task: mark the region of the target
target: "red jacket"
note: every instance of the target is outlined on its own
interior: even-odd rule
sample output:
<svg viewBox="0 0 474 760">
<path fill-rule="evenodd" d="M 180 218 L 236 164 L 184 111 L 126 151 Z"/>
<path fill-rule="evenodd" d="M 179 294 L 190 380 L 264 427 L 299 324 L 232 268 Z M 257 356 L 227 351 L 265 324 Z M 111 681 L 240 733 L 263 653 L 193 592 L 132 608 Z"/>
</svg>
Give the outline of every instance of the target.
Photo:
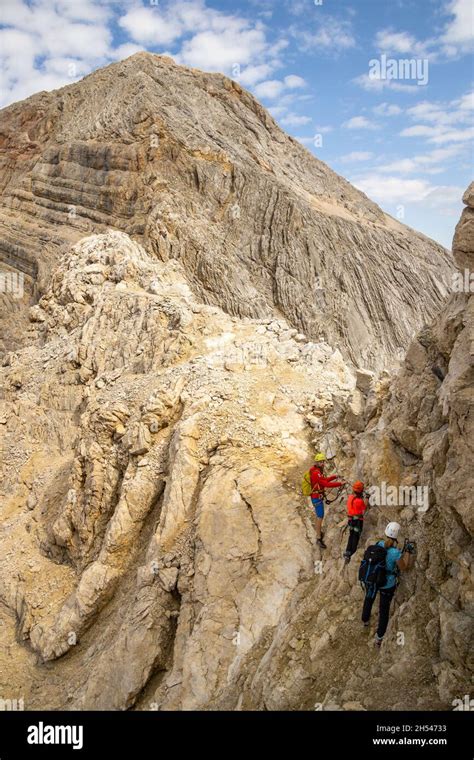
<svg viewBox="0 0 474 760">
<path fill-rule="evenodd" d="M 328 488 L 342 487 L 343 483 L 336 480 L 337 475 L 333 475 L 326 477 L 324 477 L 321 471 L 318 467 L 314 466 L 310 468 L 310 475 L 312 491 L 311 495 L 316 497 L 319 495 L 324 495 L 324 490 Z"/>
<path fill-rule="evenodd" d="M 351 517 L 357 516 L 362 518 L 366 510 L 366 505 L 363 499 L 355 494 L 351 494 L 348 498 L 347 505 L 348 516 Z"/>
</svg>

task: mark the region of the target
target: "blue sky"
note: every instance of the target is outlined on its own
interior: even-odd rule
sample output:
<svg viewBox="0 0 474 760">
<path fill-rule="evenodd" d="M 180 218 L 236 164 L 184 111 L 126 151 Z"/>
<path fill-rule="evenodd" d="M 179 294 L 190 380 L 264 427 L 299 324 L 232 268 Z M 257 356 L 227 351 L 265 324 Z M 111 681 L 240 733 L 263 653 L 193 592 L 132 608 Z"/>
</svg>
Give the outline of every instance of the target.
<svg viewBox="0 0 474 760">
<path fill-rule="evenodd" d="M 391 214 L 449 247 L 462 206 L 461 195 L 473 177 L 473 0 L 248 0 L 244 2 L 223 0 L 101 0 L 2 0 L 0 15 L 0 107 L 42 90 L 48 90 L 73 82 L 93 70 L 142 49 L 171 55 L 180 63 L 210 71 L 222 71 L 252 91 L 271 112 L 284 129 L 302 142 L 309 150 L 365 192 Z"/>
</svg>

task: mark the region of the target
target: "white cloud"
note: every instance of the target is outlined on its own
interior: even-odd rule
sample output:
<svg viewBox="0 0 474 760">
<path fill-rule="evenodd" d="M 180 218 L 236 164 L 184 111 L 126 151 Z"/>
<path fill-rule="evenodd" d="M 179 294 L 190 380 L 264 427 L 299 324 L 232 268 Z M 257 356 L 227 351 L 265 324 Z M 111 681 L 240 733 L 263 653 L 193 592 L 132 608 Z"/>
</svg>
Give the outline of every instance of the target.
<svg viewBox="0 0 474 760">
<path fill-rule="evenodd" d="M 179 30 L 176 39 L 188 35 L 184 40 L 176 60 L 181 63 L 209 71 L 220 71 L 235 77 L 234 70 L 237 64 L 241 69 L 241 73 L 236 78 L 245 85 L 249 86 L 268 76 L 279 64 L 278 55 L 286 46 L 286 41 L 281 39 L 272 44 L 267 39 L 265 26 L 260 21 L 250 21 L 235 14 L 230 15 L 205 5 L 201 0 L 179 0 L 167 4 L 163 11 L 163 17 L 170 25 L 170 35 L 175 25 Z"/>
<path fill-rule="evenodd" d="M 59 15 L 63 18 L 71 20 L 78 20 L 90 23 L 103 23 L 108 21 L 111 15 L 111 10 L 107 7 L 107 3 L 97 3 L 92 0 L 82 0 L 79 2 L 72 2 L 69 0 L 55 0 L 55 4 Z"/>
<path fill-rule="evenodd" d="M 456 156 L 463 150 L 463 146 L 459 145 L 453 145 L 445 148 L 436 148 L 427 153 L 414 156 L 410 158 L 403 158 L 381 166 L 377 167 L 377 171 L 386 173 L 409 174 L 418 171 L 430 174 L 440 173 L 445 167 L 441 166 L 443 162 Z"/>
<path fill-rule="evenodd" d="M 404 179 L 397 177 L 392 177 L 382 176 L 375 173 L 356 180 L 354 184 L 370 197 L 379 202 L 386 203 L 396 203 L 400 202 L 405 203 L 424 200 L 432 189 L 432 185 L 425 180 L 419 179 Z"/>
<path fill-rule="evenodd" d="M 248 66 L 242 71 L 238 77 L 238 81 L 244 86 L 252 86 L 262 80 L 266 79 L 272 72 L 272 67 L 268 64 L 260 64 L 258 65 L 252 65 Z"/>
<path fill-rule="evenodd" d="M 107 62 L 110 56 L 112 36 L 107 24 L 110 17 L 110 9 L 102 8 L 90 0 L 85 0 L 75 8 L 66 5 L 65 0 L 59 0 L 54 4 L 41 0 L 29 5 L 23 0 L 8 0 L 2 6 L 1 22 L 4 26 L 0 31 L 1 107 L 26 97 L 40 90 L 50 90 L 73 82 L 80 76 Z"/>
<path fill-rule="evenodd" d="M 412 137 L 424 139 L 430 144 L 439 145 L 452 145 L 444 150 L 452 151 L 451 156 L 457 151 L 456 144 L 470 141 L 474 133 L 472 126 L 472 110 L 474 106 L 473 92 L 469 92 L 456 99 L 446 102 L 425 100 L 406 109 L 406 114 L 415 124 L 405 127 L 400 133 L 400 137 Z M 407 172 L 414 171 L 420 164 L 414 164 L 405 159 L 404 163 L 399 165 Z M 425 161 L 425 171 L 433 173 L 439 170 L 434 167 L 428 168 Z M 392 163 L 387 166 L 392 167 Z"/>
<path fill-rule="evenodd" d="M 282 80 L 267 80 L 257 84 L 254 89 L 254 93 L 257 98 L 274 99 L 283 94 L 285 90 L 304 87 L 306 84 L 304 79 L 295 75 L 288 75 Z M 291 99 L 287 99 L 285 103 L 282 99 L 279 105 L 284 106 L 288 105 Z"/>
<path fill-rule="evenodd" d="M 278 56 L 288 47 L 289 43 L 287 39 L 281 38 L 275 42 L 269 45 L 268 49 L 266 52 L 268 56 L 272 59 L 276 59 L 276 61 L 280 66 L 280 62 L 278 60 Z"/>
<path fill-rule="evenodd" d="M 406 56 L 426 57 L 429 53 L 429 48 L 433 41 L 422 42 L 417 40 L 413 35 L 406 32 L 396 32 L 389 29 L 385 29 L 380 31 L 376 34 L 375 43 L 379 50 L 388 54 L 400 54 Z"/>
<path fill-rule="evenodd" d="M 472 124 L 472 111 L 474 104 L 473 93 L 469 92 L 460 97 L 447 103 L 439 102 L 424 101 L 410 108 L 406 112 L 411 119 L 418 122 L 412 126 L 404 128 L 399 135 L 403 137 L 417 137 L 426 138 L 429 142 L 438 144 L 469 141 L 473 135 L 474 131 Z"/>
<path fill-rule="evenodd" d="M 367 73 L 358 76 L 352 80 L 353 82 L 367 91 L 376 92 L 382 92 L 384 89 L 408 93 L 420 93 L 420 87 L 416 84 L 403 84 L 396 80 L 379 78 L 375 76 L 371 76 Z"/>
<path fill-rule="evenodd" d="M 395 104 L 390 104 L 383 102 L 377 106 L 372 109 L 375 114 L 381 116 L 391 116 L 398 115 L 402 112 L 402 108 Z"/>
<path fill-rule="evenodd" d="M 425 204 L 428 208 L 437 209 L 442 209 L 447 212 L 449 205 L 452 204 L 458 207 L 461 205 L 461 200 L 464 190 L 461 186 L 437 186 L 432 188 L 424 199 Z M 459 210 L 457 207 L 456 218 L 459 218 Z"/>
<path fill-rule="evenodd" d="M 294 136 L 298 141 L 304 145 L 313 145 L 316 147 L 321 147 L 321 135 L 332 132 L 334 128 L 331 126 L 321 126 L 317 125 L 315 129 L 315 134 L 312 136 Z"/>
<path fill-rule="evenodd" d="M 6 64 L 14 70 L 22 71 L 23 70 L 29 70 L 32 61 L 33 61 L 36 50 L 35 42 L 32 36 L 23 31 L 15 29 L 4 28 L 0 30 L 0 56 L 3 60 L 2 63 Z M 23 55 L 19 56 L 17 54 L 20 49 Z"/>
<path fill-rule="evenodd" d="M 293 14 L 298 16 L 307 13 L 308 9 L 308 5 L 307 0 L 288 0 L 285 2 L 285 6 L 289 13 Z"/>
<path fill-rule="evenodd" d="M 175 2 L 159 0 L 154 4 L 149 2 L 144 4 L 132 3 L 128 10 L 119 18 L 118 23 L 129 35 L 133 41 L 155 47 L 163 44 L 167 45 L 172 43 L 186 34 L 198 35 L 204 32 L 216 34 L 233 32 L 237 34 L 244 29 L 249 29 L 251 25 L 246 21 L 234 15 L 228 15 L 216 9 L 209 7 L 201 0 L 179 0 Z"/>
<path fill-rule="evenodd" d="M 302 144 L 306 146 L 309 145 L 314 145 L 315 143 L 315 137 L 313 136 L 295 136 L 295 139 Z"/>
<path fill-rule="evenodd" d="M 440 41 L 444 44 L 446 54 L 451 56 L 469 52 L 474 48 L 474 30 L 473 19 L 474 13 L 472 4 L 472 0 L 451 0 L 445 12 L 451 16 L 450 20 L 446 25 L 444 32 L 441 36 Z"/>
<path fill-rule="evenodd" d="M 453 185 L 435 185 L 426 180 L 417 178 L 411 179 L 382 175 L 374 172 L 355 180 L 354 184 L 371 198 L 382 205 L 389 206 L 397 205 L 410 206 L 412 213 L 423 214 L 436 212 L 437 215 L 459 218 L 463 188 Z"/>
<path fill-rule="evenodd" d="M 285 114 L 287 110 L 288 109 L 284 106 L 272 106 L 268 108 L 268 110 L 272 116 L 276 119 Z"/>
<path fill-rule="evenodd" d="M 248 64 L 265 51 L 266 43 L 264 32 L 260 29 L 238 28 L 234 27 L 218 32 L 212 30 L 200 32 L 184 42 L 179 57 L 184 64 L 210 71 L 218 71 L 229 72 L 234 64 L 243 65 Z"/>
<path fill-rule="evenodd" d="M 300 115 L 294 113 L 290 113 L 281 119 L 281 124 L 285 126 L 292 127 L 302 126 L 311 123 L 312 120 L 311 117 Z"/>
<path fill-rule="evenodd" d="M 452 117 L 446 112 L 437 104 L 431 103 L 427 101 L 424 101 L 414 106 L 407 109 L 407 115 L 414 120 L 419 120 L 440 123 L 447 123 Z"/>
<path fill-rule="evenodd" d="M 138 44 L 132 43 L 123 43 L 116 48 L 111 52 L 110 57 L 117 61 L 122 60 L 136 53 L 146 49 L 145 47 Z"/>
<path fill-rule="evenodd" d="M 413 159 L 409 158 L 404 158 L 385 165 L 378 166 L 377 170 L 381 172 L 387 172 L 391 173 L 394 172 L 398 174 L 406 174 L 410 173 L 414 171 L 418 168 L 416 163 Z"/>
<path fill-rule="evenodd" d="M 64 76 L 64 72 L 69 71 L 71 72 L 71 76 L 76 77 L 83 76 L 89 72 L 89 68 L 86 62 L 77 58 L 67 57 L 51 57 L 44 62 L 43 70 L 48 74 L 56 76 L 60 78 Z"/>
<path fill-rule="evenodd" d="M 451 0 L 441 10 L 448 18 L 441 33 L 422 41 L 417 39 L 409 32 L 390 29 L 383 29 L 376 34 L 375 43 L 380 51 L 389 54 L 397 54 L 405 56 L 426 57 L 433 61 L 440 60 L 440 57 L 456 57 L 471 52 L 474 48 L 474 15 L 472 0 Z"/>
<path fill-rule="evenodd" d="M 429 126 L 425 125 L 417 125 L 403 129 L 400 133 L 400 136 L 405 137 L 430 137 L 438 133 L 438 131 L 436 127 Z"/>
<path fill-rule="evenodd" d="M 284 79 L 285 86 L 291 89 L 296 88 L 301 88 L 306 86 L 306 82 L 302 77 L 295 75 L 287 75 Z"/>
<path fill-rule="evenodd" d="M 41 42 L 47 49 L 49 55 L 70 55 L 80 57 L 86 60 L 102 60 L 109 54 L 112 37 L 110 30 L 106 27 L 80 23 L 72 23 L 65 26 L 62 22 L 58 25 L 52 23 L 47 31 L 43 31 Z"/>
<path fill-rule="evenodd" d="M 406 33 L 397 33 L 386 30 L 377 32 L 375 41 L 378 48 L 387 52 L 393 52 L 410 53 L 416 40 L 412 36 Z"/>
<path fill-rule="evenodd" d="M 89 3 L 85 3 L 84 12 L 77 12 L 74 19 L 63 16 L 56 5 L 52 5 L 45 0 L 38 0 L 35 4 L 30 6 L 20 0 L 8 0 L 6 4 L 2 6 L 2 14 L 1 23 L 5 26 L 20 30 L 30 36 L 34 44 L 37 55 L 58 55 L 77 56 L 82 58 L 97 60 L 101 58 L 108 52 L 112 34 L 106 24 L 107 16 L 99 13 L 100 22 L 88 23 L 83 17 L 93 6 Z"/>
<path fill-rule="evenodd" d="M 315 20 L 315 26 L 314 30 L 308 28 L 303 30 L 299 27 L 291 27 L 290 32 L 298 41 L 303 50 L 320 50 L 333 52 L 337 52 L 354 47 L 356 43 L 350 22 L 325 15 L 324 18 Z"/>
<path fill-rule="evenodd" d="M 459 103 L 459 107 L 461 111 L 470 110 L 474 110 L 474 91 L 466 94 L 460 98 Z"/>
<path fill-rule="evenodd" d="M 316 127 L 317 133 L 324 134 L 331 132 L 334 128 L 332 126 L 328 125 L 316 125 Z"/>
<path fill-rule="evenodd" d="M 408 116 L 414 120 L 427 122 L 439 126 L 446 126 L 464 122 L 468 123 L 472 123 L 472 114 L 468 113 L 474 108 L 474 93 L 470 92 L 457 99 L 451 101 L 447 103 L 424 101 L 411 108 L 407 109 Z"/>
<path fill-rule="evenodd" d="M 57 20 L 61 19 L 66 23 L 79 21 L 88 23 L 103 24 L 111 18 L 111 8 L 94 0 L 82 0 L 78 3 L 72 3 L 68 0 L 55 0 L 54 4 L 46 0 L 36 0 L 31 5 L 23 0 L 3 0 L 2 6 L 1 24 L 8 26 L 12 26 L 35 33 L 41 31 L 52 19 L 57 25 Z"/>
<path fill-rule="evenodd" d="M 163 44 L 167 45 L 177 40 L 186 28 L 179 17 L 175 16 L 174 18 L 166 17 L 158 6 L 152 7 L 136 7 L 129 10 L 124 16 L 119 19 L 119 25 L 128 33 L 132 40 L 138 43 L 145 44 L 158 45 Z"/>
<path fill-rule="evenodd" d="M 349 129 L 366 129 L 373 130 L 378 128 L 377 125 L 369 120 L 364 116 L 355 116 L 350 119 L 342 124 L 343 127 Z"/>
<path fill-rule="evenodd" d="M 212 28 L 215 31 L 220 31 L 226 28 L 228 21 L 234 17 L 225 14 L 213 8 L 207 6 L 205 0 L 157 0 L 158 6 L 165 7 L 169 19 L 175 18 L 182 25 L 184 30 L 194 33 L 207 30 Z M 150 4 L 150 0 L 145 0 L 145 4 Z"/>
<path fill-rule="evenodd" d="M 267 80 L 256 85 L 254 89 L 254 93 L 257 98 L 264 98 L 273 99 L 279 96 L 284 90 L 284 83 L 279 80 Z"/>
<path fill-rule="evenodd" d="M 460 142 L 471 141 L 474 137 L 474 127 L 463 129 L 449 130 L 432 136 L 429 140 L 429 142 L 440 144 L 451 142 Z"/>
<path fill-rule="evenodd" d="M 340 157 L 340 162 L 360 162 L 369 160 L 373 158 L 374 154 L 369 151 L 354 151 Z"/>
</svg>

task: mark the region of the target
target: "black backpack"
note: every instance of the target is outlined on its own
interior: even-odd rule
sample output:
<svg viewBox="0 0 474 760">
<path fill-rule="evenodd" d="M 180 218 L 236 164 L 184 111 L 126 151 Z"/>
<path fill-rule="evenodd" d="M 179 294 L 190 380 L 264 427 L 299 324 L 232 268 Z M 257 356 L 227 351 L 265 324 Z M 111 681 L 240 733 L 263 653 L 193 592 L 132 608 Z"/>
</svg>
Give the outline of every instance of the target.
<svg viewBox="0 0 474 760">
<path fill-rule="evenodd" d="M 378 590 L 386 585 L 387 581 L 386 559 L 387 551 L 385 547 L 378 544 L 367 547 L 359 567 L 359 580 L 364 586 L 366 590 L 370 595 L 374 596 Z"/>
</svg>

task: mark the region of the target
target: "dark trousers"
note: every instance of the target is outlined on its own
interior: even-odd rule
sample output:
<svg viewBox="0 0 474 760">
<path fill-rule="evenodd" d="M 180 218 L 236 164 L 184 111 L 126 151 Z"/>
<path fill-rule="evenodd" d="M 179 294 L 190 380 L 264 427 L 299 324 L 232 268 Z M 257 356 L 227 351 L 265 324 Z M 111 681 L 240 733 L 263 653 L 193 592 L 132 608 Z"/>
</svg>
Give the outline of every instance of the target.
<svg viewBox="0 0 474 760">
<path fill-rule="evenodd" d="M 382 639 L 388 626 L 390 605 L 395 592 L 395 585 L 391 588 L 383 590 L 379 590 L 380 599 L 379 610 L 379 615 L 377 633 L 378 638 Z M 372 597 L 366 593 L 362 613 L 362 622 L 368 622 L 370 618 L 373 604 L 375 600 L 376 594 Z"/>
<path fill-rule="evenodd" d="M 349 529 L 349 533 L 347 545 L 345 554 L 350 557 L 355 553 L 358 547 L 359 542 L 363 527 L 363 520 L 358 519 L 350 518 L 348 523 Z"/>
</svg>

